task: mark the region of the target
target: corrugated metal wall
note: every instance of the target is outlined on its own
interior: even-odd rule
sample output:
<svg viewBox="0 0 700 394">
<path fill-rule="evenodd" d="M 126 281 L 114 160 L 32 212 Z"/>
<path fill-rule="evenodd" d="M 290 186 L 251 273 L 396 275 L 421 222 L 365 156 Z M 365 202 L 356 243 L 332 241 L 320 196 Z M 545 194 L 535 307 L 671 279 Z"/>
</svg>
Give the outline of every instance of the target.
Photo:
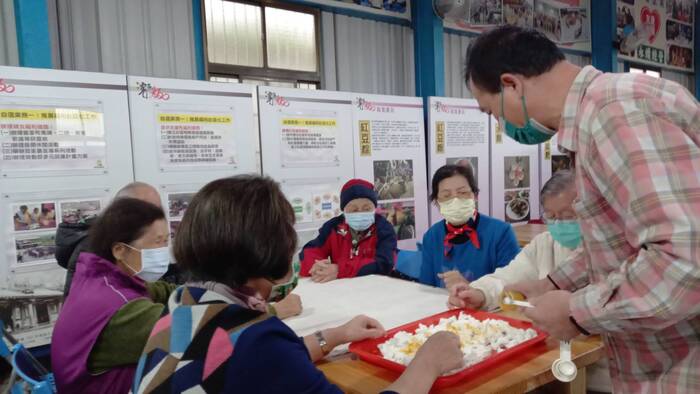
<svg viewBox="0 0 700 394">
<path fill-rule="evenodd" d="M 323 89 L 366 93 L 411 96 L 415 95 L 415 81 L 413 39 L 413 31 L 410 27 L 322 12 L 322 41 Z"/>
<path fill-rule="evenodd" d="M 475 37 L 470 37 L 462 35 L 446 33 L 443 36 L 445 72 L 445 96 L 449 97 L 468 98 L 473 97 L 468 89 L 464 80 L 464 72 L 466 51 L 470 42 Z"/>
<path fill-rule="evenodd" d="M 474 37 L 457 34 L 445 33 L 443 37 L 444 39 L 445 61 L 445 96 L 450 97 L 471 98 L 473 97 L 468 89 L 464 80 L 464 72 L 466 51 L 471 41 Z M 591 64 L 591 56 L 576 55 L 565 53 L 567 60 L 577 65 L 582 66 Z"/>
<path fill-rule="evenodd" d="M 15 66 L 19 64 L 15 21 L 14 12 L 13 0 L 0 0 L 0 65 L 6 65 Z"/>
<path fill-rule="evenodd" d="M 196 79 L 192 4 L 191 0 L 57 0 L 57 11 L 61 68 L 75 70 L 94 71 L 177 78 Z"/>
</svg>

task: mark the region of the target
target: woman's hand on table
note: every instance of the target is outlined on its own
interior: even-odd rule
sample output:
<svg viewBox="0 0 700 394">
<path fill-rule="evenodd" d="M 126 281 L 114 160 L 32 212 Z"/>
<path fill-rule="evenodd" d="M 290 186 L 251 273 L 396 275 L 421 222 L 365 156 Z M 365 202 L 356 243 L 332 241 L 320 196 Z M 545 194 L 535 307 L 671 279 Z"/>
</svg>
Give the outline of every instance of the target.
<svg viewBox="0 0 700 394">
<path fill-rule="evenodd" d="M 443 280 L 448 291 L 449 291 L 454 287 L 459 284 L 469 284 L 468 280 L 464 278 L 460 272 L 455 270 L 451 270 L 444 273 L 438 273 L 438 277 Z"/>
<path fill-rule="evenodd" d="M 461 283 L 454 286 L 449 290 L 448 307 L 450 309 L 466 308 L 477 309 L 482 308 L 485 302 L 485 295 L 481 290 L 475 289 L 466 284 Z"/>
<path fill-rule="evenodd" d="M 343 325 L 337 327 L 324 330 L 321 333 L 325 340 L 327 345 L 327 351 L 329 352 L 334 348 L 340 345 L 369 338 L 378 338 L 385 335 L 385 330 L 381 324 L 376 320 L 363 315 L 359 315 Z M 323 350 L 315 334 L 304 337 L 304 342 L 314 363 L 324 357 Z"/>
<path fill-rule="evenodd" d="M 309 269 L 309 274 L 312 275 L 318 270 L 327 265 L 331 264 L 331 262 L 330 258 L 325 258 L 327 259 L 319 260 L 315 260 L 314 264 L 310 270 Z"/>
<path fill-rule="evenodd" d="M 330 260 L 325 260 L 321 261 L 317 261 L 310 271 L 312 281 L 319 283 L 323 283 L 331 281 L 337 279 L 338 273 L 338 266 L 330 262 Z"/>
<path fill-rule="evenodd" d="M 341 330 L 343 339 L 342 343 L 347 343 L 371 338 L 372 339 L 384 336 L 386 332 L 383 326 L 377 320 L 363 315 L 359 315 L 354 318 L 344 325 L 337 327 L 337 329 Z"/>
<path fill-rule="evenodd" d="M 283 319 L 301 314 L 303 309 L 301 299 L 298 295 L 294 294 L 288 294 L 285 298 L 278 302 L 274 304 L 274 308 L 276 312 L 276 316 L 280 319 Z"/>
</svg>

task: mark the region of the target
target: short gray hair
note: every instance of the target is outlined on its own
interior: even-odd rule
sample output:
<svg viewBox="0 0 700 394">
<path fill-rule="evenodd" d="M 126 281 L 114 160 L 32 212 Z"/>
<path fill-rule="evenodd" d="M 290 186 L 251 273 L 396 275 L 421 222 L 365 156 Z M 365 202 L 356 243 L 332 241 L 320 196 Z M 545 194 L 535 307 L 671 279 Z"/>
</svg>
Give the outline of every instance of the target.
<svg viewBox="0 0 700 394">
<path fill-rule="evenodd" d="M 552 176 L 543 186 L 540 193 L 540 203 L 543 204 L 546 198 L 559 195 L 575 185 L 575 173 L 571 170 L 561 170 L 554 173 Z"/>
</svg>

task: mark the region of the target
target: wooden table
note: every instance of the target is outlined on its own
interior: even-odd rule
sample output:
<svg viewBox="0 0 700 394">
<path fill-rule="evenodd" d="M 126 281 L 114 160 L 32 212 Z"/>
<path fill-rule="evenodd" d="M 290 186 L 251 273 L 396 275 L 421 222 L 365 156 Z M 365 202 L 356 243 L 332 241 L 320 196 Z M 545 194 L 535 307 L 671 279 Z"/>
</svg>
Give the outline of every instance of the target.
<svg viewBox="0 0 700 394">
<path fill-rule="evenodd" d="M 294 292 L 301 297 L 305 309 L 300 316 L 285 319 L 285 323 L 301 336 L 344 323 L 360 313 L 375 317 L 388 329 L 445 311 L 447 295 L 446 290 L 382 276 L 371 275 L 357 278 L 337 280 L 322 284 L 317 284 L 303 278 Z M 559 343 L 549 338 L 546 343 L 533 348 L 522 354 L 504 361 L 497 367 L 462 384 L 440 391 L 440 393 L 523 393 L 555 381 L 550 369 L 553 361 L 559 357 Z M 329 379 L 347 393 L 377 393 L 388 386 L 397 378 L 397 374 L 361 361 L 344 352 L 348 347 L 340 346 L 319 367 Z M 572 348 L 574 361 L 579 368 L 577 379 L 572 383 L 552 388 L 553 393 L 586 393 L 585 368 L 602 357 L 602 342 L 595 337 L 574 341 Z M 502 315 L 527 320 L 517 312 L 509 312 Z"/>
<path fill-rule="evenodd" d="M 524 224 L 526 225 L 513 226 L 514 231 L 516 235 L 516 238 L 520 246 L 523 247 L 529 243 L 536 236 L 543 232 L 547 231 L 547 226 L 543 224 Z"/>
<path fill-rule="evenodd" d="M 586 394 L 586 367 L 598 361 L 603 355 L 602 341 L 597 337 L 582 337 L 572 343 L 573 360 L 578 368 L 577 378 L 572 382 L 567 384 L 556 381 L 551 372 L 551 365 L 559 356 L 559 342 L 549 337 L 545 344 L 534 347 L 522 354 L 506 360 L 496 367 L 477 377 L 469 379 L 463 383 L 434 392 L 443 394 L 464 393 L 524 393 L 547 385 L 545 392 Z M 327 378 L 347 393 L 378 393 L 398 378 L 398 374 L 362 361 L 350 354 L 319 364 L 319 369 L 323 371 Z M 516 313 L 501 313 L 508 317 L 523 318 Z"/>
</svg>

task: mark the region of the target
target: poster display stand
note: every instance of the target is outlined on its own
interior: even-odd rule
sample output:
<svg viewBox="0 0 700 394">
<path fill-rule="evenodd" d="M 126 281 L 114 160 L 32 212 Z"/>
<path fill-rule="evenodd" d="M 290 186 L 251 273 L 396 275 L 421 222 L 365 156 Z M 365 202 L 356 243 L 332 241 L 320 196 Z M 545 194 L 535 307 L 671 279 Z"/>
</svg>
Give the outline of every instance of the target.
<svg viewBox="0 0 700 394">
<path fill-rule="evenodd" d="M 347 93 L 259 86 L 258 91 L 258 100 L 261 136 L 262 169 L 264 174 L 280 182 L 283 191 L 292 205 L 296 215 L 296 228 L 299 236 L 298 249 L 316 236 L 321 225 L 329 219 L 340 214 L 340 187 L 354 176 L 351 102 Z"/>
<path fill-rule="evenodd" d="M 476 100 L 435 97 L 429 97 L 430 108 L 428 114 L 429 135 L 428 152 L 430 167 L 428 178 L 429 185 L 436 170 L 447 164 L 453 164 L 469 166 L 474 173 L 479 190 L 477 202 L 479 211 L 488 215 L 491 213 L 490 172 L 491 167 L 490 158 L 490 135 L 489 116 L 481 112 Z M 432 225 L 443 219 L 436 205 L 431 204 L 430 215 Z"/>
<path fill-rule="evenodd" d="M 424 126 L 423 119 L 423 107 L 422 98 L 355 94 L 353 98 L 353 127 L 355 138 L 355 147 L 354 152 L 356 177 L 368 180 L 374 183 L 378 196 L 378 213 L 382 215 L 392 224 L 397 235 L 399 249 L 416 250 L 416 242 L 429 227 L 428 215 Z"/>
<path fill-rule="evenodd" d="M 205 184 L 216 179 L 243 173 L 258 173 L 255 148 L 259 137 L 254 122 L 253 97 L 255 89 L 252 85 L 128 76 L 129 104 L 133 137 L 134 167 L 135 179 L 156 186 L 160 191 L 173 235 L 193 195 Z"/>
<path fill-rule="evenodd" d="M 491 165 L 492 203 L 491 212 L 493 217 L 503 220 L 514 225 L 524 224 L 540 217 L 540 203 L 539 198 L 540 180 L 539 165 L 540 147 L 536 145 L 526 145 L 518 143 L 506 135 L 496 119 L 491 117 L 491 125 L 493 129 Z"/>
<path fill-rule="evenodd" d="M 2 251 L 0 262 L 0 316 L 14 336 L 29 348 L 49 343 L 53 326 L 62 303 L 65 270 L 57 265 L 54 255 L 56 250 L 56 229 L 60 223 L 77 223 L 98 214 L 119 188 L 133 180 L 126 79 L 124 75 L 7 67 L 0 67 L 0 79 L 6 88 L 0 94 L 0 231 L 2 235 Z"/>
</svg>

